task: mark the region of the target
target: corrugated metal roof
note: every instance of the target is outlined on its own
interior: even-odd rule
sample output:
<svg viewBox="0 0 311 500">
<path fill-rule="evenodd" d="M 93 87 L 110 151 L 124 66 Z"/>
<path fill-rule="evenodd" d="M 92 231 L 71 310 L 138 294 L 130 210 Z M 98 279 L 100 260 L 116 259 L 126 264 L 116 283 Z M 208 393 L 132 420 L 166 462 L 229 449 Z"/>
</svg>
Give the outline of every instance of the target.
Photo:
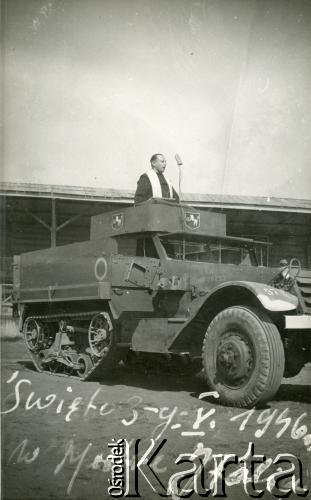
<svg viewBox="0 0 311 500">
<path fill-rule="evenodd" d="M 134 194 L 134 190 L 107 189 L 94 187 L 66 186 L 38 184 L 24 183 L 2 182 L 0 185 L 0 194 L 10 196 L 42 197 L 96 201 L 124 202 L 129 203 L 133 202 Z M 253 209 L 273 211 L 285 211 L 292 212 L 311 213 L 311 200 L 273 197 L 243 196 L 236 195 L 218 194 L 186 193 L 182 195 L 182 201 L 196 206 L 205 206 L 222 208 L 243 209 Z"/>
<path fill-rule="evenodd" d="M 50 197 L 72 199 L 70 198 L 79 199 L 99 200 L 101 201 L 105 199 L 115 199 L 119 201 L 124 198 L 129 200 L 129 202 L 133 200 L 134 192 L 125 190 L 110 189 L 106 189 L 91 187 L 87 187 L 59 185 L 36 184 L 30 183 L 23 183 L 1 182 L 0 185 L 0 194 L 27 196 L 46 197 Z"/>
<path fill-rule="evenodd" d="M 238 206 L 247 205 L 259 208 L 276 208 L 289 209 L 287 208 L 296 209 L 306 209 L 307 211 L 311 211 L 311 200 L 274 197 L 242 196 L 236 195 L 231 195 L 223 194 L 225 195 L 213 194 L 200 194 L 196 193 L 194 194 L 186 194 L 183 196 L 183 200 L 189 202 L 193 202 L 231 206 L 235 205 Z"/>
</svg>

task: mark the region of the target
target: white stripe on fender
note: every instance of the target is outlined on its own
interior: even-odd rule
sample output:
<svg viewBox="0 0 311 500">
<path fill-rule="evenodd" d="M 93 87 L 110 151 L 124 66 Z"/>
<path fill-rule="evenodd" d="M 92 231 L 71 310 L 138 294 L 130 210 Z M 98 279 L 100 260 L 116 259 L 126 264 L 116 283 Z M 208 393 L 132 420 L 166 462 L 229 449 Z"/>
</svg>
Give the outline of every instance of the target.
<svg viewBox="0 0 311 500">
<path fill-rule="evenodd" d="M 257 296 L 260 301 L 265 308 L 271 311 L 287 311 L 296 309 L 296 307 L 294 304 L 282 299 L 273 299 L 263 294 L 257 294 Z"/>
</svg>

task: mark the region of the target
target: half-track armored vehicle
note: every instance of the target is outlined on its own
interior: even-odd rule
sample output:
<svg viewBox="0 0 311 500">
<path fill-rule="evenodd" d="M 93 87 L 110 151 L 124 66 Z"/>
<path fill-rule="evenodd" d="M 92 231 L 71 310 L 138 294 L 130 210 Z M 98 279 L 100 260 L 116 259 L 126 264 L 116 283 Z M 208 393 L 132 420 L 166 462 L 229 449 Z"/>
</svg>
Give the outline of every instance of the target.
<svg viewBox="0 0 311 500">
<path fill-rule="evenodd" d="M 239 407 L 251 407 L 271 399 L 279 388 L 283 376 L 294 376 L 310 359 L 311 310 L 311 271 L 303 270 L 296 258 L 278 268 L 268 268 L 258 264 L 258 254 L 266 243 L 226 235 L 226 218 L 224 214 L 198 210 L 182 204 L 178 205 L 162 199 L 152 199 L 142 204 L 91 217 L 91 240 L 23 254 L 14 259 L 14 295 L 20 314 L 20 329 L 23 333 L 28 350 L 38 371 L 76 377 L 86 380 L 103 377 L 121 360 L 128 364 L 140 358 L 152 364 L 156 359 L 172 366 L 178 373 L 204 370 L 209 388 L 218 392 L 221 403 Z"/>
</svg>

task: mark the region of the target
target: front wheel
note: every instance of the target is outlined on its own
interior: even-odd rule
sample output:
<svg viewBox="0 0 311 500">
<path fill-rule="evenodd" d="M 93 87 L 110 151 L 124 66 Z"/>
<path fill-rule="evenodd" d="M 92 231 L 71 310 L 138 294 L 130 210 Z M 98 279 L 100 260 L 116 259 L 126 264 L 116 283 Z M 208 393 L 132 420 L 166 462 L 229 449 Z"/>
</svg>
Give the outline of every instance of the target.
<svg viewBox="0 0 311 500">
<path fill-rule="evenodd" d="M 258 404 L 262 404 L 272 398 L 280 386 L 284 371 L 284 349 L 278 329 L 266 314 L 256 309 L 240 306 L 236 306 L 221 311 L 210 324 L 206 333 L 203 346 L 203 364 L 208 384 L 219 393 L 221 403 L 229 406 L 242 407 L 248 408 Z"/>
</svg>

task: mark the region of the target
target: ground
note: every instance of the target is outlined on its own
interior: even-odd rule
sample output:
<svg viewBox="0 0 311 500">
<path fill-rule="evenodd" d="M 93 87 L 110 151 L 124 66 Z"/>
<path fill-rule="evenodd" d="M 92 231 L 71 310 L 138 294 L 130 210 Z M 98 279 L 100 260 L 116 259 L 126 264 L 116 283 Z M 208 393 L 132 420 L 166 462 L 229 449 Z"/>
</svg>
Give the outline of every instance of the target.
<svg viewBox="0 0 311 500">
<path fill-rule="evenodd" d="M 275 398 L 266 407 L 248 411 L 220 406 L 213 394 L 203 394 L 209 391 L 202 374 L 190 377 L 154 370 L 134 370 L 121 365 L 104 380 L 96 382 L 87 382 L 36 372 L 26 352 L 23 341 L 2 340 L 2 490 L 3 500 L 90 499 L 95 500 L 112 498 L 108 493 L 109 481 L 112 477 L 112 461 L 106 458 L 114 450 L 107 445 L 123 437 L 129 444 L 129 458 L 133 457 L 136 442 L 138 460 L 155 439 L 151 466 L 155 474 L 146 466 L 137 467 L 136 483 L 134 460 L 130 460 L 131 493 L 146 499 L 161 498 L 167 491 L 170 478 L 179 471 L 197 471 L 196 491 L 191 498 L 197 498 L 211 488 L 210 498 L 221 493 L 221 481 L 211 483 L 214 465 L 222 460 L 215 455 L 233 454 L 245 463 L 227 465 L 225 495 L 230 499 L 239 500 L 253 495 L 250 483 L 242 484 L 243 470 L 251 476 L 251 443 L 254 443 L 253 455 L 266 455 L 266 466 L 255 465 L 255 487 L 264 491 L 263 498 L 275 498 L 292 486 L 292 477 L 297 478 L 296 493 L 291 494 L 290 499 L 303 495 L 303 488 L 310 488 L 310 463 L 311 445 L 310 400 L 311 365 L 307 365 L 296 378 L 285 379 Z M 287 462 L 283 462 L 281 470 L 292 469 L 289 477 L 278 483 L 273 475 L 277 470 L 278 454 L 287 454 Z M 192 472 L 180 485 L 185 490 L 169 494 L 174 498 L 179 498 L 194 484 Z M 192 457 L 182 464 L 174 464 L 180 454 L 194 453 L 201 458 Z M 199 480 L 203 475 L 205 482 L 203 491 Z M 122 466 L 113 471 L 122 473 Z"/>
</svg>

